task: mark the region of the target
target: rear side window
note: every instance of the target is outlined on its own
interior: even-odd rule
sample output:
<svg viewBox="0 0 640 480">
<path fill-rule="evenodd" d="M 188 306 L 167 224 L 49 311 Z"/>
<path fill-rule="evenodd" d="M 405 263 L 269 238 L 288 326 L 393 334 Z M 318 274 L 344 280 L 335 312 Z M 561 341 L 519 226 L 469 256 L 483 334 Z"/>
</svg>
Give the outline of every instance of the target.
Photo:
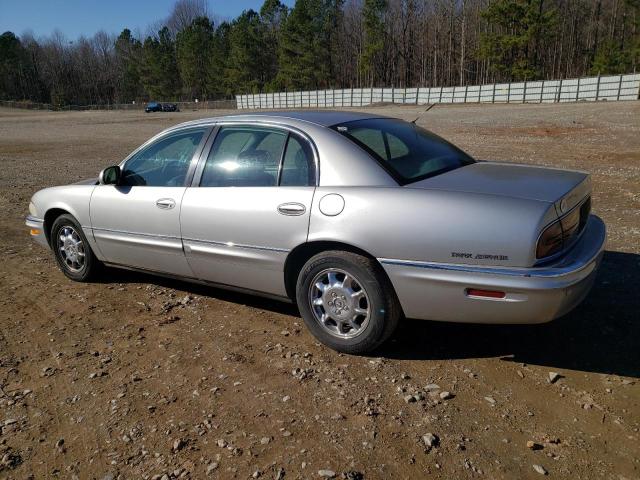
<svg viewBox="0 0 640 480">
<path fill-rule="evenodd" d="M 200 183 L 200 187 L 264 187 L 280 185 L 285 186 L 300 186 L 315 185 L 315 172 L 312 152 L 308 143 L 296 135 L 284 130 L 260 127 L 230 126 L 220 128 L 205 164 Z"/>
<path fill-rule="evenodd" d="M 296 135 L 291 134 L 288 140 L 282 166 L 280 182 L 280 186 L 315 186 L 315 170 L 313 160 L 313 154 L 308 142 Z"/>
</svg>

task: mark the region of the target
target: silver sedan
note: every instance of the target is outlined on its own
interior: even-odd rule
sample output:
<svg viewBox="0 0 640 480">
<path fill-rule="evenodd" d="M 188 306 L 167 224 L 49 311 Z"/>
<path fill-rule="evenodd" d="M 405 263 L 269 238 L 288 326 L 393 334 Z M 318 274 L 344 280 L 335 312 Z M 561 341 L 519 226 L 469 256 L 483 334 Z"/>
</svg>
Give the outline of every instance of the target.
<svg viewBox="0 0 640 480">
<path fill-rule="evenodd" d="M 135 269 L 295 301 L 309 329 L 318 339 L 336 350 L 351 353 L 370 352 L 390 337 L 401 317 L 458 322 L 495 323 L 539 323 L 551 320 L 572 310 L 589 292 L 602 256 L 606 236 L 604 222 L 590 213 L 591 181 L 587 173 L 474 160 L 455 146 L 410 122 L 353 112 L 306 111 L 237 115 L 188 122 L 169 129 L 150 139 L 119 164 L 102 170 L 97 179 L 42 190 L 33 195 L 26 223 L 34 239 L 52 250 L 63 273 L 75 281 L 89 281 L 106 265 Z"/>
</svg>

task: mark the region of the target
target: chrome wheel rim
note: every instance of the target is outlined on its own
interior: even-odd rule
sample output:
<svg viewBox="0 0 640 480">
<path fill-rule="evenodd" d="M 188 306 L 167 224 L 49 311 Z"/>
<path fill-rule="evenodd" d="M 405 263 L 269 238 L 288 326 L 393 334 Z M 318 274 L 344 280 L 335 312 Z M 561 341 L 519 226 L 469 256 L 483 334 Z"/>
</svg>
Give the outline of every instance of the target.
<svg viewBox="0 0 640 480">
<path fill-rule="evenodd" d="M 353 275 L 343 270 L 331 268 L 321 271 L 314 277 L 309 290 L 309 302 L 315 319 L 321 327 L 333 336 L 343 339 L 354 338 L 365 331 L 370 319 L 371 305 L 367 293 L 358 279 Z"/>
<path fill-rule="evenodd" d="M 65 226 L 58 230 L 58 250 L 63 263 L 70 271 L 75 272 L 81 271 L 85 264 L 85 254 L 84 245 L 82 239 L 73 227 L 69 226 Z"/>
</svg>

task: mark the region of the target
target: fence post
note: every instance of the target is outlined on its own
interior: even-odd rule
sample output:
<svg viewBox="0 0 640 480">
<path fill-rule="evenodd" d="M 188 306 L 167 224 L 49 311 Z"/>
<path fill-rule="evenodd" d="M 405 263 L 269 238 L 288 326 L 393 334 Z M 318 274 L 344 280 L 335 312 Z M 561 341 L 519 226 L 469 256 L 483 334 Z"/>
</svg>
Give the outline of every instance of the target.
<svg viewBox="0 0 640 480">
<path fill-rule="evenodd" d="M 492 96 L 492 104 L 496 103 L 495 102 L 495 95 L 496 85 L 497 84 L 493 83 Z"/>
<path fill-rule="evenodd" d="M 526 103 L 526 96 L 527 86 L 527 82 L 525 79 L 524 83 L 523 98 L 522 102 L 523 104 Z"/>
<path fill-rule="evenodd" d="M 576 91 L 575 101 L 578 102 L 579 95 L 580 91 L 580 78 L 578 78 L 578 82 L 577 86 Z"/>
<path fill-rule="evenodd" d="M 600 71 L 598 74 L 596 92 L 596 96 L 595 101 L 598 101 L 599 99 L 599 93 L 601 78 L 601 76 Z"/>
<path fill-rule="evenodd" d="M 353 107 L 353 88 L 351 88 L 350 91 L 350 107 Z"/>
<path fill-rule="evenodd" d="M 468 83 L 467 85 L 465 85 L 464 102 L 466 105 L 467 101 L 468 87 Z"/>
<path fill-rule="evenodd" d="M 511 83 L 508 83 L 508 88 L 507 103 L 510 103 L 510 97 Z"/>
<path fill-rule="evenodd" d="M 556 99 L 556 103 L 560 103 L 562 90 L 563 83 L 563 79 L 560 79 L 560 83 L 559 87 L 557 91 Z"/>
<path fill-rule="evenodd" d="M 545 80 L 543 80 L 542 83 L 540 94 L 540 99 L 539 103 L 541 103 L 543 102 L 543 98 L 544 90 Z"/>
<path fill-rule="evenodd" d="M 439 99 L 438 103 L 442 103 L 442 99 L 443 87 L 441 86 L 440 88 Z"/>
<path fill-rule="evenodd" d="M 621 74 L 620 73 L 618 87 L 617 98 L 618 102 L 620 99 L 620 94 L 622 82 L 622 79 L 623 75 Z"/>
<path fill-rule="evenodd" d="M 418 105 L 418 100 L 420 91 L 420 87 L 417 87 L 416 91 L 415 104 Z"/>
</svg>

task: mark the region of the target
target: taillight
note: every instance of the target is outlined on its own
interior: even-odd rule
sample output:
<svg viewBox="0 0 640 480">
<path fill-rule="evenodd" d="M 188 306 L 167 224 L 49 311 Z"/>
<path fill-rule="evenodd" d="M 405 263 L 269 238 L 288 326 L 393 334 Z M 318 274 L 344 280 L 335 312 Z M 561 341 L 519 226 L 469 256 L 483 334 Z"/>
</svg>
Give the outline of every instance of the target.
<svg viewBox="0 0 640 480">
<path fill-rule="evenodd" d="M 563 233 L 563 239 L 566 241 L 570 239 L 572 235 L 576 232 L 579 226 L 580 222 L 580 209 L 576 208 L 567 215 L 561 219 L 561 225 Z"/>
<path fill-rule="evenodd" d="M 540 236 L 536 249 L 536 258 L 539 259 L 550 256 L 569 246 L 573 240 L 577 237 L 586 224 L 590 211 L 590 197 L 587 200 L 557 221 L 546 228 Z"/>
<path fill-rule="evenodd" d="M 546 228 L 539 238 L 536 250 L 536 258 L 540 259 L 554 254 L 561 250 L 563 246 L 563 235 L 561 221 L 557 221 Z"/>
</svg>

